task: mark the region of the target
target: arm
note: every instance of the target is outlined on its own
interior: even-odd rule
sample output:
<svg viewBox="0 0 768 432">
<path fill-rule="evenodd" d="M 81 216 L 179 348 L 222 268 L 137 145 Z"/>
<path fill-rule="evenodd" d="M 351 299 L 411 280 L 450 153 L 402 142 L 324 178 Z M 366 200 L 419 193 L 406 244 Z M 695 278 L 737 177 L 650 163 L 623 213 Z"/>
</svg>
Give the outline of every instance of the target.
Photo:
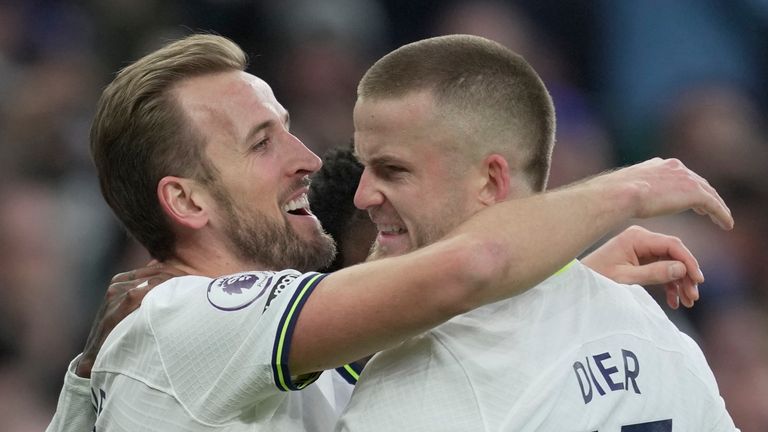
<svg viewBox="0 0 768 432">
<path fill-rule="evenodd" d="M 571 187 L 527 198 L 496 204 L 476 214 L 443 240 L 410 254 L 355 266 L 333 273 L 324 279 L 307 302 L 296 324 L 289 360 L 291 371 L 296 374 L 333 367 L 390 347 L 468 310 L 512 296 L 542 281 L 620 223 L 635 217 L 644 218 L 679 212 L 691 208 L 699 213 L 708 215 L 723 228 L 730 229 L 733 223 L 729 210 L 708 183 L 676 160 L 653 160 L 609 173 Z"/>
<path fill-rule="evenodd" d="M 698 284 L 705 281 L 696 259 L 679 238 L 652 232 L 638 226 L 632 226 L 610 240 L 584 258 L 582 262 L 597 272 L 617 282 L 629 284 L 664 284 L 666 289 L 667 302 L 671 308 L 676 309 L 681 301 L 687 307 L 692 307 L 694 302 L 699 299 Z"/>
</svg>

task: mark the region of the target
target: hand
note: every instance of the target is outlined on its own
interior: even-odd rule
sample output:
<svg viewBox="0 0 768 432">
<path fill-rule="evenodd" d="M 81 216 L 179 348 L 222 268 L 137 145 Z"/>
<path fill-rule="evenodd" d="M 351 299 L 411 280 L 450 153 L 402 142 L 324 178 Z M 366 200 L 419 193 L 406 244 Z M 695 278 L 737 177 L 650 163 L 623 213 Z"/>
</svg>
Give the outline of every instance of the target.
<svg viewBox="0 0 768 432">
<path fill-rule="evenodd" d="M 649 231 L 639 226 L 632 226 L 610 240 L 582 260 L 583 263 L 599 273 L 619 283 L 636 284 L 664 284 L 666 291 L 666 301 L 671 308 L 676 309 L 681 301 L 683 305 L 690 308 L 699 297 L 698 284 L 705 281 L 696 259 L 678 238 Z"/>
<path fill-rule="evenodd" d="M 630 217 L 645 218 L 675 213 L 691 209 L 702 215 L 708 215 L 714 223 L 727 230 L 732 229 L 734 223 L 730 210 L 714 188 L 704 179 L 676 159 L 665 159 L 655 158 L 644 162 L 593 178 L 586 183 L 601 187 L 605 199 L 614 200 L 617 204 L 629 202 Z"/>
<path fill-rule="evenodd" d="M 182 276 L 187 274 L 173 267 L 161 264 L 153 260 L 144 267 L 114 276 L 107 290 L 102 304 L 94 320 L 82 355 L 77 365 L 75 374 L 84 378 L 90 378 L 91 370 L 101 346 L 110 332 L 114 329 L 116 325 L 137 308 L 146 294 L 156 286 L 176 276 Z"/>
</svg>

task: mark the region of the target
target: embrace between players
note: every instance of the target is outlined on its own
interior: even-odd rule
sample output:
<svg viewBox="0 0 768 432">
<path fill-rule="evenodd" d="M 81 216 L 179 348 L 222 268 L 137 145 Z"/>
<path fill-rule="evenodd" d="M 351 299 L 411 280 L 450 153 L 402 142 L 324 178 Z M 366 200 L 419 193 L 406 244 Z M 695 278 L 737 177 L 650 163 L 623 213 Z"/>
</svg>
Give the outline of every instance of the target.
<svg viewBox="0 0 768 432">
<path fill-rule="evenodd" d="M 673 326 L 644 289 L 614 283 L 667 283 L 668 303 L 692 305 L 703 277 L 693 256 L 674 238 L 631 227 L 580 261 L 573 259 L 604 235 L 631 218 L 646 218 L 692 209 L 728 230 L 734 225 L 730 212 L 711 185 L 676 160 L 654 159 L 545 193 L 555 132 L 554 106 L 544 84 L 524 59 L 486 38 L 460 35 L 438 37 L 403 46 L 377 61 L 361 79 L 354 114 L 354 153 L 363 166 L 353 203 L 368 213 L 377 230 L 369 261 L 329 273 L 316 272 L 332 262 L 336 245 L 309 210 L 309 177 L 321 168 L 321 160 L 290 133 L 290 119 L 267 83 L 245 71 L 245 55 L 232 41 L 213 35 L 193 35 L 157 50 L 125 68 L 103 92 L 91 132 L 91 148 L 105 199 L 126 227 L 162 265 L 117 276 L 83 353 L 71 364 L 50 430 L 228 430 L 354 430 L 462 431 L 473 430 L 619 430 L 623 426 L 660 431 L 735 430 L 699 346 Z M 359 360 L 374 354 L 361 376 Z"/>
</svg>

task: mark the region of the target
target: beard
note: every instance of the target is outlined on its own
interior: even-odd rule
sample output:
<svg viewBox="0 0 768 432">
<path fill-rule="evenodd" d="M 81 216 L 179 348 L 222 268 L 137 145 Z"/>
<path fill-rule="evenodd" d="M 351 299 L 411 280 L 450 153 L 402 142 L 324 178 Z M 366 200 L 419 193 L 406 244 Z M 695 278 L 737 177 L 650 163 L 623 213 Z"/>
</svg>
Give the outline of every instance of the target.
<svg viewBox="0 0 768 432">
<path fill-rule="evenodd" d="M 241 259 L 264 265 L 270 270 L 294 269 L 303 272 L 318 270 L 330 264 L 336 254 L 336 245 L 331 236 L 324 232 L 319 224 L 316 234 L 310 239 L 303 239 L 286 221 L 283 225 L 257 210 L 243 211 L 223 188 L 216 184 L 213 195 L 221 207 L 224 218 L 224 233 Z"/>
</svg>

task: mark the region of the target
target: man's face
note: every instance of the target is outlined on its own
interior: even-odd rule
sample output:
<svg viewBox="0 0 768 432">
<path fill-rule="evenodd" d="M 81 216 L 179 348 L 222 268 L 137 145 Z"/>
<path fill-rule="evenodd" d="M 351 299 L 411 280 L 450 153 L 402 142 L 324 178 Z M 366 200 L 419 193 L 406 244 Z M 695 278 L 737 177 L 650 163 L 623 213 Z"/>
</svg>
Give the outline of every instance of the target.
<svg viewBox="0 0 768 432">
<path fill-rule="evenodd" d="M 174 90 L 180 104 L 198 132 L 204 134 L 206 145 L 205 154 L 218 171 L 215 181 L 207 187 L 217 204 L 210 221 L 212 228 L 224 235 L 240 259 L 274 269 L 293 268 L 304 271 L 320 268 L 332 258 L 335 251 L 333 240 L 323 232 L 317 219 L 309 211 L 307 196 L 308 188 L 308 175 L 316 171 L 321 165 L 320 159 L 289 132 L 289 119 L 287 111 L 277 102 L 270 87 L 257 77 L 239 70 L 193 78 L 183 82 Z"/>
<path fill-rule="evenodd" d="M 446 126 L 446 120 L 435 118 L 432 97 L 428 92 L 414 92 L 404 97 L 357 102 L 354 112 L 356 154 L 365 167 L 355 197 L 355 206 L 367 210 L 378 231 L 371 258 L 399 255 L 434 242 L 463 221 L 479 208 L 472 192 L 473 167 L 457 167 L 457 156 L 448 154 L 446 145 L 460 139 L 455 129 Z"/>
</svg>

